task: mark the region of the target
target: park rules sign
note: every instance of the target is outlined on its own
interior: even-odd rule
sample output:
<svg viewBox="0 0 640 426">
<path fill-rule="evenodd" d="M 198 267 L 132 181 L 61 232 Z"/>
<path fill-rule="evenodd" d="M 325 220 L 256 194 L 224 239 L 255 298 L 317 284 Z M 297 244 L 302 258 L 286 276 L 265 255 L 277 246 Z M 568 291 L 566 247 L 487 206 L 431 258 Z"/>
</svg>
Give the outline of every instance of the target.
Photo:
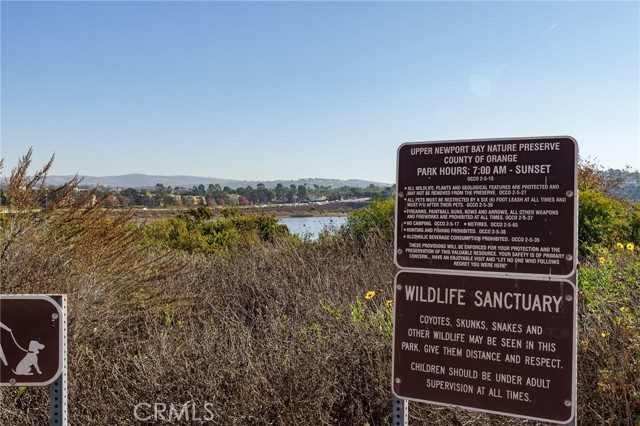
<svg viewBox="0 0 640 426">
<path fill-rule="evenodd" d="M 557 137 L 418 143 L 403 144 L 398 151 L 395 256 L 395 263 L 400 268 L 417 270 L 466 271 L 503 274 L 507 273 L 562 277 L 570 277 L 576 270 L 575 244 L 577 229 L 577 178 L 576 174 L 577 148 L 575 141 L 569 137 Z"/>
</svg>

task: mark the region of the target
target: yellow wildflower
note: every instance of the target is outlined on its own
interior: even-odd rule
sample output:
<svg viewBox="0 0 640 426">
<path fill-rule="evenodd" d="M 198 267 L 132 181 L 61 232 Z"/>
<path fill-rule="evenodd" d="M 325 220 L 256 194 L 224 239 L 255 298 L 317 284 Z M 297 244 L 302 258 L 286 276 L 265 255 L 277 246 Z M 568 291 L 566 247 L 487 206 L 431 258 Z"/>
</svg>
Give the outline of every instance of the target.
<svg viewBox="0 0 640 426">
<path fill-rule="evenodd" d="M 581 340 L 580 342 L 581 346 L 581 350 L 584 352 L 588 352 L 589 348 L 589 344 L 588 341 L 584 340 Z"/>
<path fill-rule="evenodd" d="M 368 291 L 365 295 L 365 299 L 369 300 L 373 298 L 375 295 L 376 294 L 375 291 Z"/>
<path fill-rule="evenodd" d="M 603 338 L 607 336 L 609 334 L 605 332 L 601 332 L 601 335 Z"/>
<path fill-rule="evenodd" d="M 625 248 L 624 244 L 623 244 L 619 242 L 616 245 L 617 248 L 619 249 L 623 249 Z"/>
<path fill-rule="evenodd" d="M 393 305 L 393 300 L 387 300 L 385 303 L 386 307 L 391 308 Z"/>
<path fill-rule="evenodd" d="M 621 306 L 620 309 L 621 312 L 625 313 L 629 311 L 629 308 L 624 306 Z"/>
<path fill-rule="evenodd" d="M 605 265 L 605 258 L 603 257 L 599 257 L 598 262 L 599 260 L 599 263 L 603 265 L 604 263 Z"/>
<path fill-rule="evenodd" d="M 633 243 L 627 243 L 626 245 L 626 249 L 629 251 L 634 251 L 635 247 Z"/>
</svg>

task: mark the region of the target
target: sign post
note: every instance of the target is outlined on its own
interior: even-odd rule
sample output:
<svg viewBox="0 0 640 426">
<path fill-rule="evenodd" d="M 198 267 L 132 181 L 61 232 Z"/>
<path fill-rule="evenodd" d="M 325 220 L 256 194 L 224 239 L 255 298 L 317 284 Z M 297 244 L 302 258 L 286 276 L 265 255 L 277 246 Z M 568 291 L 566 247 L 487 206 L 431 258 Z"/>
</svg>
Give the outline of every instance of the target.
<svg viewBox="0 0 640 426">
<path fill-rule="evenodd" d="M 57 295 L 52 297 L 58 304 L 62 312 L 61 324 L 63 334 L 62 347 L 62 370 L 59 376 L 49 385 L 50 397 L 50 426 L 62 426 L 67 425 L 67 420 L 68 416 L 67 409 L 67 383 L 67 317 L 67 304 L 66 295 Z"/>
<path fill-rule="evenodd" d="M 577 291 L 575 285 L 577 246 L 577 144 L 571 137 L 544 137 L 484 140 L 446 141 L 403 144 L 398 150 L 395 251 L 395 262 L 399 270 L 395 278 L 395 307 L 392 386 L 394 394 L 400 398 L 558 423 L 568 423 L 575 418 L 576 392 L 576 345 Z"/>
</svg>

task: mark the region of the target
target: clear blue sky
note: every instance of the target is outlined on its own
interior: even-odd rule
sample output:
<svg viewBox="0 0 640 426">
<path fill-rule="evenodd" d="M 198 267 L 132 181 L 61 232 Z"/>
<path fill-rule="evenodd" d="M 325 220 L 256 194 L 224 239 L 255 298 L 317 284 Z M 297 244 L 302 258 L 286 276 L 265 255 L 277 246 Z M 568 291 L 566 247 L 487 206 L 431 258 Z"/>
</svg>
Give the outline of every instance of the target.
<svg viewBox="0 0 640 426">
<path fill-rule="evenodd" d="M 172 175 L 183 174 L 236 179 L 269 180 L 312 177 L 365 179 L 390 183 L 395 180 L 396 150 L 404 142 L 414 141 L 555 135 L 571 135 L 578 140 L 583 157 L 596 158 L 603 167 L 640 169 L 640 2 L 45 2 L 1 2 L 1 149 L 6 175 L 30 146 L 34 148 L 35 164 L 41 165 L 55 152 L 53 174 L 114 175 L 133 173 Z"/>
</svg>

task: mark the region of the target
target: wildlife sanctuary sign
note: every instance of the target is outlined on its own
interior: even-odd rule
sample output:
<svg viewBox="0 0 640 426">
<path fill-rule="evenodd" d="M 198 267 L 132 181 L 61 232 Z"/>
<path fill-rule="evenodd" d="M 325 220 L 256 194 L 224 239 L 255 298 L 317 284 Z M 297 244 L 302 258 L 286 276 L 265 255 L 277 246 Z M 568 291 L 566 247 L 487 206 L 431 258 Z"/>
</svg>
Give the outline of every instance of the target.
<svg viewBox="0 0 640 426">
<path fill-rule="evenodd" d="M 61 375 L 63 368 L 64 345 L 63 338 L 64 319 L 60 304 L 49 295 L 0 295 L 0 386 L 43 386 L 50 385 Z"/>
<path fill-rule="evenodd" d="M 399 271 L 395 281 L 395 312 L 392 377 L 394 394 L 403 399 L 454 406 L 551 422 L 566 423 L 573 417 L 575 396 L 576 318 L 576 289 L 569 280 L 556 281 L 465 276 Z"/>
<path fill-rule="evenodd" d="M 397 184 L 395 262 L 400 269 L 473 271 L 503 275 L 507 273 L 564 277 L 572 276 L 576 268 L 575 244 L 576 236 L 577 145 L 573 137 L 552 137 L 407 143 L 399 146 L 397 160 Z"/>
</svg>

